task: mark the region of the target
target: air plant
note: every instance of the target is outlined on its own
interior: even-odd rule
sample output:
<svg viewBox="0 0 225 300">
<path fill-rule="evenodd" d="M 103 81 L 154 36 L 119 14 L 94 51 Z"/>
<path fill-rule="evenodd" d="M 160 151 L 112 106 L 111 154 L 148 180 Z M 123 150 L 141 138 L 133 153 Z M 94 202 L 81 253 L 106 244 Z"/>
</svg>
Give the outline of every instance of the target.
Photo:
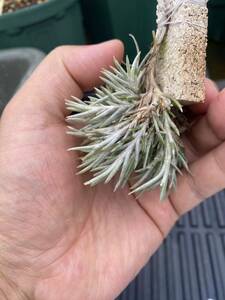
<svg viewBox="0 0 225 300">
<path fill-rule="evenodd" d="M 194 3 L 188 4 L 184 1 L 176 1 L 165 8 L 164 0 L 159 0 L 157 13 L 158 17 L 158 28 L 151 49 L 144 59 L 141 59 L 141 52 L 134 37 L 132 36 L 138 53 L 132 63 L 127 55 L 125 61 L 122 65 L 114 58 L 114 65 L 108 70 L 103 70 L 101 78 L 104 84 L 99 88 L 95 88 L 95 94 L 84 101 L 74 97 L 66 102 L 67 109 L 74 113 L 66 119 L 70 124 L 68 133 L 83 138 L 83 144 L 70 149 L 84 153 L 79 168 L 79 174 L 90 172 L 94 175 L 85 185 L 94 186 L 102 182 L 109 183 L 116 176 L 115 190 L 124 186 L 132 179 L 131 192 L 137 195 L 157 187 L 161 189 L 161 200 L 165 199 L 171 189 L 176 187 L 177 174 L 182 174 L 182 170 L 189 170 L 181 137 L 183 114 L 183 104 L 203 101 L 204 90 L 203 89 L 205 66 L 206 28 L 202 29 L 201 22 L 205 23 L 207 19 L 207 7 Z M 198 86 L 193 96 L 193 83 L 186 80 L 186 84 L 180 85 L 180 78 L 171 73 L 171 63 L 173 72 L 185 69 L 179 56 L 181 51 L 175 52 L 174 61 L 171 61 L 171 50 L 174 46 L 187 49 L 193 43 L 201 48 L 201 52 L 196 53 L 197 60 L 195 64 L 202 64 L 201 73 L 195 74 Z M 175 19 L 177 28 L 171 28 L 175 18 L 185 13 L 190 12 L 190 7 L 194 12 L 193 18 L 198 18 L 193 28 L 189 23 L 181 24 L 183 29 L 182 38 L 192 31 L 192 39 L 187 46 L 178 40 L 170 42 L 175 30 L 181 30 L 179 22 Z M 197 45 L 196 37 L 202 36 L 201 45 Z M 186 95 L 192 91 L 192 98 L 188 99 Z M 188 57 L 181 53 L 184 57 L 184 61 Z M 168 77 L 172 84 L 168 85 Z M 176 87 L 171 91 L 170 86 Z M 187 63 L 186 68 L 191 66 Z"/>
</svg>

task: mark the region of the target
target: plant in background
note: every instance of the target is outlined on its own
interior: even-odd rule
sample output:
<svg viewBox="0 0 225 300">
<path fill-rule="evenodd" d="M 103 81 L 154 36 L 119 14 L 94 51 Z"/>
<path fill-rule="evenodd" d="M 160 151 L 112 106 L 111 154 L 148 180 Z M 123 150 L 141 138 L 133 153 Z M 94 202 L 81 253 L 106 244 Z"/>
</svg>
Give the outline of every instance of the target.
<svg viewBox="0 0 225 300">
<path fill-rule="evenodd" d="M 83 145 L 70 149 L 83 152 L 79 173 L 92 172 L 94 177 L 84 184 L 93 186 L 101 182 L 108 183 L 113 177 L 117 176 L 115 190 L 126 185 L 130 179 L 134 177 L 131 193 L 139 194 L 159 186 L 161 190 L 161 199 L 163 200 L 171 189 L 176 187 L 177 173 L 182 173 L 183 168 L 188 171 L 188 167 L 180 135 L 183 128 L 184 120 L 182 107 L 187 104 L 204 101 L 204 92 L 205 62 L 207 39 L 207 9 L 205 0 L 159 0 L 157 9 L 158 25 L 152 48 L 145 58 L 141 61 L 141 53 L 135 40 L 137 55 L 132 64 L 127 56 L 126 61 L 122 66 L 115 58 L 113 67 L 109 70 L 104 70 L 102 76 L 103 86 L 95 89 L 95 96 L 89 98 L 88 102 L 76 98 L 66 101 L 67 108 L 75 113 L 67 118 L 73 126 L 69 126 L 69 133 L 83 138 Z M 77 128 L 73 124 L 83 124 Z"/>
</svg>

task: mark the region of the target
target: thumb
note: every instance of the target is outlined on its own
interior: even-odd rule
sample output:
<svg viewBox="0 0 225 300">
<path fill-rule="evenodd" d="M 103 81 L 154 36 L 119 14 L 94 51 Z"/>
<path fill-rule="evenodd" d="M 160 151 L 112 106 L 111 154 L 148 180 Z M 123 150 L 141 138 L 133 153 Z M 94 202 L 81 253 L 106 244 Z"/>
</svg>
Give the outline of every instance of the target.
<svg viewBox="0 0 225 300">
<path fill-rule="evenodd" d="M 95 86 L 100 84 L 99 76 L 102 69 L 107 67 L 113 64 L 113 55 L 120 61 L 123 55 L 123 43 L 117 40 L 113 40 L 99 44 L 88 46 L 66 46 L 58 47 L 49 54 L 39 66 L 28 81 L 24 85 L 18 93 L 14 97 L 6 108 L 3 117 L 7 114 L 15 123 L 23 118 L 29 119 L 35 114 L 48 119 L 49 121 L 55 118 L 64 119 L 66 113 L 64 100 L 74 95 L 81 98 L 83 92 L 91 89 Z"/>
</svg>

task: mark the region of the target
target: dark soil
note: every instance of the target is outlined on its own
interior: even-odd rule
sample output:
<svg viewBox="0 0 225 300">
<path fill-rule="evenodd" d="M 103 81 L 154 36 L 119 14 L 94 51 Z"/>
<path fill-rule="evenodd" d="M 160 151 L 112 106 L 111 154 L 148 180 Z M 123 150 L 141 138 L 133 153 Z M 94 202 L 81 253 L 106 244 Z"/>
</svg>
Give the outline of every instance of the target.
<svg viewBox="0 0 225 300">
<path fill-rule="evenodd" d="M 13 12 L 20 9 L 33 5 L 35 5 L 43 3 L 49 1 L 47 0 L 5 0 L 3 9 L 3 13 Z"/>
</svg>

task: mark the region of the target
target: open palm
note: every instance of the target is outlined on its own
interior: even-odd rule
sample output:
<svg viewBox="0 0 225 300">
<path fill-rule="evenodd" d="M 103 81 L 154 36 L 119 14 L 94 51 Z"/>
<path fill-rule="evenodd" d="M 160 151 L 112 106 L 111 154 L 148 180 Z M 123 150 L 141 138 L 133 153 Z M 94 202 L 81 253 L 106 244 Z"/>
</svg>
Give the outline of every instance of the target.
<svg viewBox="0 0 225 300">
<path fill-rule="evenodd" d="M 1 271 L 4 282 L 0 284 L 1 291 L 11 299 L 62 300 L 114 299 L 134 277 L 160 245 L 162 241 L 180 216 L 198 204 L 201 200 L 225 187 L 225 160 L 223 140 L 225 136 L 225 126 L 222 121 L 225 108 L 225 95 L 219 93 L 211 82 L 207 81 L 207 100 L 205 105 L 195 106 L 195 113 L 204 114 L 184 138 L 193 177 L 187 174 L 179 178 L 178 190 L 164 203 L 159 203 L 159 191 L 147 192 L 139 201 L 128 195 L 128 187 L 115 193 L 112 185 L 100 185 L 94 188 L 84 187 L 83 183 L 84 179 L 75 175 L 76 169 L 79 160 L 76 154 L 65 151 L 77 142 L 66 134 L 64 99 L 74 95 L 81 98 L 83 91 L 89 90 L 100 83 L 98 78 L 101 69 L 112 64 L 112 56 L 122 59 L 123 47 L 119 41 L 112 41 L 98 45 L 82 47 L 61 47 L 51 53 L 6 108 L 2 116 L 0 126 L 0 233 L 1 253 L 0 257 Z"/>
</svg>

